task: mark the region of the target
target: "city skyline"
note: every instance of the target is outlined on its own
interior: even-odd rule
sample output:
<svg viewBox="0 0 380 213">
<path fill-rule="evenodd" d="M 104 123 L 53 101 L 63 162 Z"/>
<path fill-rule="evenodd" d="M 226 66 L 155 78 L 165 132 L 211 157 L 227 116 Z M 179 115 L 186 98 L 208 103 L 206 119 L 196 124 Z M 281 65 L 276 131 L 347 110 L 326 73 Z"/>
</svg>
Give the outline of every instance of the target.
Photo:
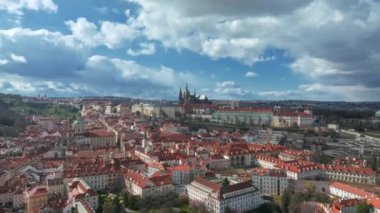
<svg viewBox="0 0 380 213">
<path fill-rule="evenodd" d="M 81 1 L 71 0 L 62 1 L 52 0 L 0 0 L 0 92 L 34 96 L 46 94 L 51 97 L 108 96 L 125 96 L 135 98 L 177 100 L 179 89 L 188 83 L 191 93 L 195 87 L 198 94 L 206 94 L 211 99 L 266 100 L 374 101 L 380 101 L 380 38 L 380 3 L 374 0 L 363 1 L 291 0 L 281 2 L 269 0 L 261 2 L 239 0 L 232 4 L 228 1 L 194 1 L 160 2 L 145 0 Z"/>
</svg>

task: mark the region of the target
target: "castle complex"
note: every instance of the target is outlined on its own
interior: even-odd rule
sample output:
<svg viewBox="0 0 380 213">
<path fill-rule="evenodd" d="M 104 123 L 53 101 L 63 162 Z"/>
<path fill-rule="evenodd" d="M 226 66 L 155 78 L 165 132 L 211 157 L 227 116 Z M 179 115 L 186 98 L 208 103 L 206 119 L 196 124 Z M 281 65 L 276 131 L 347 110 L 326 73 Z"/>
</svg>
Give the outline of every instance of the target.
<svg viewBox="0 0 380 213">
<path fill-rule="evenodd" d="M 208 100 L 207 96 L 205 94 L 196 96 L 196 92 L 194 89 L 194 94 L 191 94 L 188 88 L 188 86 L 186 83 L 185 91 L 182 92 L 182 88 L 181 90 L 180 88 L 179 95 L 178 99 L 179 105 L 185 106 L 183 105 L 200 104 L 212 104 L 212 102 Z"/>
</svg>

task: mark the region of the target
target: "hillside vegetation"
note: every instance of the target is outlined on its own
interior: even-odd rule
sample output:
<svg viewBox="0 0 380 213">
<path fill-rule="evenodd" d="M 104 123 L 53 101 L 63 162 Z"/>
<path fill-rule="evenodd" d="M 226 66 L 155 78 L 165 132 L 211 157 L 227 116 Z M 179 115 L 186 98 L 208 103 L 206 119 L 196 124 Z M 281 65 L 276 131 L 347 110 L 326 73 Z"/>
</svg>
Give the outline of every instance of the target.
<svg viewBox="0 0 380 213">
<path fill-rule="evenodd" d="M 50 103 L 40 103 L 24 102 L 21 96 L 17 95 L 13 95 L 0 93 L 0 136 L 17 136 L 18 133 L 24 130 L 25 126 L 33 123 L 24 119 L 24 114 L 35 115 L 50 116 L 57 117 L 63 119 L 71 119 L 78 115 L 79 112 L 78 109 L 72 106 L 54 104 Z"/>
</svg>

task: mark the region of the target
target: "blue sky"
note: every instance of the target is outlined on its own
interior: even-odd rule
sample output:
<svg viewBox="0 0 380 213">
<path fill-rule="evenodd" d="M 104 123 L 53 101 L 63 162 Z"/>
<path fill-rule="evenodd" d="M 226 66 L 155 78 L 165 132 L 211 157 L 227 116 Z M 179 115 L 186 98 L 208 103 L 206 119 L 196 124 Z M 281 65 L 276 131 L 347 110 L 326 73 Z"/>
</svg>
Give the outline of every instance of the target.
<svg viewBox="0 0 380 213">
<path fill-rule="evenodd" d="M 198 94 L 205 93 L 212 99 L 274 100 L 291 99 L 365 101 L 380 101 L 380 5 L 378 1 L 330 0 L 288 0 L 279 2 L 275 0 L 257 1 L 246 0 L 228 1 L 195 0 L 191 1 L 117 0 L 0 0 L 0 92 L 30 95 L 46 94 L 50 96 L 63 96 L 110 95 L 157 99 L 176 99 L 179 88 L 188 83 L 192 91 L 195 87 Z"/>
</svg>

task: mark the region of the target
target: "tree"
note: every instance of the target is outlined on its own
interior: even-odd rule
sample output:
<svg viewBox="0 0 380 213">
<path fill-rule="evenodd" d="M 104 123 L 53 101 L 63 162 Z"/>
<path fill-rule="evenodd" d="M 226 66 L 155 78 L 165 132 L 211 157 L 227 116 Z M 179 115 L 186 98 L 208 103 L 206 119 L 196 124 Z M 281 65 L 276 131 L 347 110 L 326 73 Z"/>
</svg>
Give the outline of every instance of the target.
<svg viewBox="0 0 380 213">
<path fill-rule="evenodd" d="M 290 192 L 289 191 L 285 191 L 281 198 L 281 207 L 284 213 L 288 213 L 288 208 L 290 204 L 291 198 Z"/>
<path fill-rule="evenodd" d="M 377 158 L 376 156 L 372 156 L 371 163 L 371 168 L 375 171 L 377 171 L 378 167 Z"/>
<path fill-rule="evenodd" d="M 128 205 L 128 200 L 129 194 L 127 193 L 123 193 L 122 195 L 124 203 L 124 206 L 127 207 Z"/>
<path fill-rule="evenodd" d="M 206 206 L 202 203 L 198 202 L 197 203 L 193 203 L 192 202 L 191 207 L 194 211 L 194 212 L 201 213 L 208 213 Z"/>
<path fill-rule="evenodd" d="M 115 212 L 120 212 L 121 208 L 122 210 L 120 203 L 120 202 L 117 196 L 115 196 L 112 201 L 112 205 L 113 205 L 115 209 L 114 208 Z"/>
<path fill-rule="evenodd" d="M 229 185 L 229 180 L 226 178 L 224 178 L 222 182 L 222 186 L 225 187 Z"/>
<path fill-rule="evenodd" d="M 305 188 L 309 194 L 314 194 L 315 190 L 316 192 L 316 188 L 315 186 L 311 181 L 307 181 L 307 183 L 306 181 L 304 185 L 305 187 Z"/>
<path fill-rule="evenodd" d="M 71 210 L 72 213 L 79 213 L 78 208 L 76 207 L 72 207 Z"/>
<path fill-rule="evenodd" d="M 300 206 L 303 202 L 308 200 L 311 199 L 311 195 L 304 196 L 306 195 L 303 193 L 296 193 L 292 195 L 290 201 L 289 206 L 288 208 L 289 212 L 295 213 L 300 212 Z"/>
<path fill-rule="evenodd" d="M 224 212 L 225 213 L 232 213 L 233 212 L 231 208 L 228 206 L 227 206 Z"/>
<path fill-rule="evenodd" d="M 106 201 L 103 205 L 102 208 L 102 212 L 105 213 L 116 212 L 116 208 L 114 204 L 113 203 L 113 202 Z"/>
<path fill-rule="evenodd" d="M 189 197 L 185 195 L 180 195 L 177 199 L 177 200 L 176 202 L 178 207 L 180 207 L 180 206 L 189 204 Z"/>
<path fill-rule="evenodd" d="M 369 213 L 373 211 L 373 206 L 370 204 L 365 203 L 367 202 L 363 202 L 359 203 L 356 207 L 355 213 Z"/>
<path fill-rule="evenodd" d="M 285 145 L 287 138 L 286 134 L 285 136 L 282 136 L 279 141 L 279 145 Z"/>
<path fill-rule="evenodd" d="M 132 195 L 128 197 L 128 208 L 133 210 L 137 210 L 138 204 L 137 206 L 138 202 L 138 197 L 133 195 Z"/>
</svg>

